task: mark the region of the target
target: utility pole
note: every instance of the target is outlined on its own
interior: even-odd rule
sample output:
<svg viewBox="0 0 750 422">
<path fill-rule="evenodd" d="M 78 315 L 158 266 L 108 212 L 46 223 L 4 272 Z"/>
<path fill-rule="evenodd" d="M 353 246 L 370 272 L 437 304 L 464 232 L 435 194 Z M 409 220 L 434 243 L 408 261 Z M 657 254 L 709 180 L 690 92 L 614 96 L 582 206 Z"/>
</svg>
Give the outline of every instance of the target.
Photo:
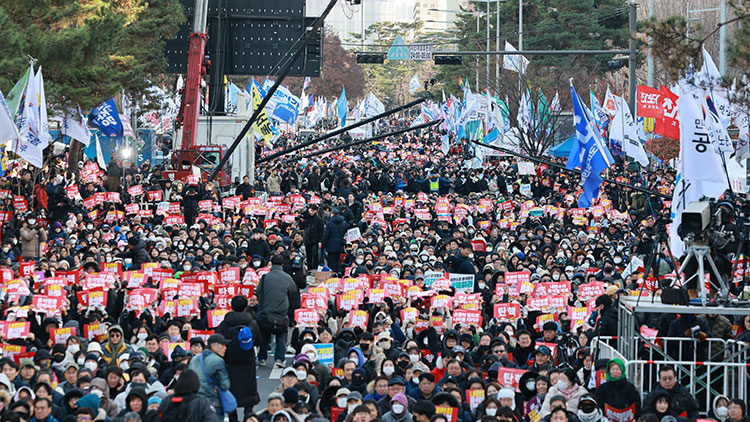
<svg viewBox="0 0 750 422">
<path fill-rule="evenodd" d="M 653 88 L 654 82 L 653 80 L 654 76 L 653 72 L 654 70 L 654 61 L 652 49 L 652 43 L 653 41 L 651 37 L 648 38 L 649 46 L 647 60 L 647 84 Z M 649 0 L 649 17 L 654 19 L 655 13 L 655 0 Z"/>
<path fill-rule="evenodd" d="M 486 51 L 489 52 L 490 50 L 490 0 L 486 0 L 486 14 L 487 12 L 486 19 Z M 486 59 L 486 80 L 485 85 L 487 89 L 489 87 L 490 75 L 490 56 L 488 55 Z"/>
<path fill-rule="evenodd" d="M 519 9 L 518 14 L 519 12 L 518 43 L 518 49 L 519 51 L 523 50 L 523 0 L 519 0 Z"/>
<path fill-rule="evenodd" d="M 727 0 L 720 0 L 720 25 L 722 25 L 719 30 L 719 41 L 720 45 L 719 60 L 719 71 L 722 76 L 726 76 L 726 67 L 727 63 L 726 56 L 727 28 L 726 24 L 727 18 Z"/>
<path fill-rule="evenodd" d="M 637 3 L 633 2 L 630 2 L 630 12 L 629 29 L 630 33 L 629 48 L 629 105 L 633 116 L 636 112 L 636 85 L 637 52 L 636 41 L 634 37 L 637 30 Z"/>
<path fill-rule="evenodd" d="M 496 50 L 501 50 L 500 43 L 500 17 L 499 12 L 500 4 L 500 0 L 496 0 Z M 495 64 L 495 83 L 497 86 L 500 75 L 500 63 L 501 57 L 497 56 Z"/>
<path fill-rule="evenodd" d="M 476 80 L 475 82 L 476 90 L 479 91 L 479 58 L 477 55 L 476 60 Z M 480 25 L 479 21 L 480 17 L 480 12 L 476 11 L 478 12 L 475 12 L 476 20 L 476 30 L 478 37 L 480 33 Z"/>
</svg>

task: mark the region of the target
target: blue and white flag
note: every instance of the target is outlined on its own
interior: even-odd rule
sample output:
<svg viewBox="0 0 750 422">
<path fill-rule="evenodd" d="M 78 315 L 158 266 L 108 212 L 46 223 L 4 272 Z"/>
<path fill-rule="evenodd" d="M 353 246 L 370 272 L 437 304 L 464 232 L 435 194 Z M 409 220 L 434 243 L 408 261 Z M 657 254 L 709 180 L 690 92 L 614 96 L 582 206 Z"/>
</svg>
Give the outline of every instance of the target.
<svg viewBox="0 0 750 422">
<path fill-rule="evenodd" d="M 606 112 L 601 105 L 598 99 L 594 94 L 592 90 L 590 90 L 590 100 L 592 113 L 597 127 L 603 131 L 609 124 L 610 120 Z"/>
<path fill-rule="evenodd" d="M 415 92 L 419 89 L 420 85 L 420 81 L 416 73 L 412 78 L 409 84 L 410 92 L 410 93 L 414 93 Z"/>
<path fill-rule="evenodd" d="M 93 109 L 89 115 L 89 124 L 95 126 L 106 136 L 111 136 L 122 137 L 123 133 L 123 127 L 115 105 L 114 99 L 110 98 L 110 99 Z"/>
<path fill-rule="evenodd" d="M 299 115 L 301 100 L 290 92 L 285 86 L 279 86 L 272 96 L 266 108 L 268 110 L 270 105 L 270 117 L 283 121 L 291 125 L 295 123 Z"/>
<path fill-rule="evenodd" d="M 450 150 L 450 148 L 449 139 L 450 133 L 446 133 L 443 138 L 441 147 L 441 151 L 442 151 L 444 155 L 447 155 Z"/>
<path fill-rule="evenodd" d="M 578 207 L 587 208 L 591 206 L 595 198 L 597 198 L 602 180 L 600 173 L 615 162 L 594 124 L 592 114 L 579 97 L 571 81 L 571 99 L 573 106 L 576 135 L 576 140 L 573 144 L 567 165 L 569 169 L 581 166 L 581 180 L 583 187 L 583 192 L 578 201 Z"/>
<path fill-rule="evenodd" d="M 337 115 L 340 120 L 340 127 L 344 127 L 346 125 L 346 121 L 348 112 L 348 103 L 346 97 L 345 91 L 345 87 L 342 86 L 342 91 L 340 96 L 336 104 Z"/>
</svg>

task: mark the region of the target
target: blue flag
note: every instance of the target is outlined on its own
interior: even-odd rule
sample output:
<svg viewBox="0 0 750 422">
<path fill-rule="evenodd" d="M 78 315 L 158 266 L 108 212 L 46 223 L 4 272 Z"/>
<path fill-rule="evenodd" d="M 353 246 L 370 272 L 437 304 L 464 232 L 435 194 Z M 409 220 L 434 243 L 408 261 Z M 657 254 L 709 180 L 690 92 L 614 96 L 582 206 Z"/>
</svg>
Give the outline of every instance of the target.
<svg viewBox="0 0 750 422">
<path fill-rule="evenodd" d="M 571 99 L 573 106 L 576 135 L 576 140 L 573 144 L 567 165 L 568 168 L 581 167 L 581 179 L 583 187 L 583 193 L 578 199 L 578 207 L 587 208 L 593 204 L 594 199 L 598 197 L 599 190 L 602 180 L 600 172 L 615 162 L 594 123 L 593 115 L 580 98 L 571 81 Z"/>
<path fill-rule="evenodd" d="M 113 99 L 112 98 L 92 110 L 89 115 L 89 124 L 96 127 L 106 136 L 110 136 L 123 137 L 123 126 L 120 119 Z"/>
<path fill-rule="evenodd" d="M 493 144 L 497 141 L 498 137 L 498 133 L 497 128 L 493 128 L 484 138 L 483 142 L 486 144 Z"/>
<path fill-rule="evenodd" d="M 338 100 L 336 105 L 337 109 L 337 115 L 341 121 L 340 126 L 343 127 L 346 125 L 346 122 L 348 110 L 348 103 L 346 97 L 345 91 L 345 87 L 342 86 L 342 92 Z"/>
</svg>

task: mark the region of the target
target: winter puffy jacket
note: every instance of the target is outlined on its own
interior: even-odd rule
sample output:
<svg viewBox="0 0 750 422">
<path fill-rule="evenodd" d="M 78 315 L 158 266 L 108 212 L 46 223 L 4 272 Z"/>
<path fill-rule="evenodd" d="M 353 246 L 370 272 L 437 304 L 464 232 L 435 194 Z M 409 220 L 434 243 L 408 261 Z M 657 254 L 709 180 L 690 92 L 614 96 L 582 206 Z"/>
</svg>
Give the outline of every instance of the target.
<svg viewBox="0 0 750 422">
<path fill-rule="evenodd" d="M 337 214 L 326 224 L 323 235 L 322 242 L 324 249 L 330 252 L 342 252 L 344 249 L 344 237 L 348 229 L 348 226 L 343 217 L 339 214 Z"/>
<path fill-rule="evenodd" d="M 231 385 L 227 370 L 223 359 L 216 354 L 209 350 L 205 350 L 202 354 L 193 357 L 187 367 L 192 370 L 198 375 L 201 384 L 199 392 L 200 395 L 210 400 L 213 405 L 217 409 L 221 407 L 216 387 L 220 388 L 225 391 L 230 389 Z M 201 355 L 203 358 L 203 365 L 201 365 Z"/>
</svg>

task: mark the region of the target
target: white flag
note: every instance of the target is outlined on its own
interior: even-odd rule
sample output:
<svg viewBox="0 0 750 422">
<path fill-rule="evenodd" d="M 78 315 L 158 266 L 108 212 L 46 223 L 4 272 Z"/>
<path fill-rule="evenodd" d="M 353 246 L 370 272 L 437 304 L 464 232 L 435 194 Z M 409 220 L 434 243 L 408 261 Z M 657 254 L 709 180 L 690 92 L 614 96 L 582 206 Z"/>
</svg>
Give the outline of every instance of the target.
<svg viewBox="0 0 750 422">
<path fill-rule="evenodd" d="M 560 103 L 558 90 L 556 91 L 553 99 L 550 105 L 550 110 L 553 112 L 558 112 L 562 111 L 562 107 Z"/>
<path fill-rule="evenodd" d="M 715 198 L 721 195 L 728 186 L 724 172 L 718 155 L 711 144 L 701 108 L 701 92 L 694 89 L 690 89 L 686 81 L 681 81 L 679 98 L 677 104 L 680 121 L 680 152 L 677 178 L 674 190 L 671 209 L 670 240 L 672 254 L 676 257 L 680 257 L 684 251 L 684 244 L 676 232 L 681 222 L 681 215 L 685 208 L 690 202 L 699 200 L 703 196 Z"/>
<path fill-rule="evenodd" d="M 504 55 L 503 64 L 503 68 L 509 70 L 522 73 L 521 74 L 525 73 L 527 67 L 530 62 L 524 57 L 520 55 Z M 517 51 L 507 40 L 505 43 L 505 51 Z"/>
<path fill-rule="evenodd" d="M 17 140 L 19 136 L 18 130 L 3 95 L 0 90 L 0 144 L 4 144 L 7 140 Z"/>
<path fill-rule="evenodd" d="M 375 96 L 373 92 L 370 92 L 367 101 L 367 107 L 365 115 L 367 117 L 372 117 L 381 114 L 385 112 L 385 107 L 383 103 Z"/>
<path fill-rule="evenodd" d="M 21 113 L 16 121 L 19 134 L 18 140 L 11 144 L 11 150 L 34 166 L 41 168 L 43 164 L 43 146 L 40 137 L 40 112 L 39 101 L 40 97 L 38 76 L 41 76 L 41 72 L 35 74 L 32 67 L 30 71 L 25 94 L 25 101 L 23 105 Z"/>
<path fill-rule="evenodd" d="M 615 116 L 617 109 L 617 102 L 616 98 L 608 86 L 604 102 L 601 107 L 605 110 L 605 112 L 611 116 Z"/>
<path fill-rule="evenodd" d="M 647 155 L 639 139 L 636 127 L 627 105 L 622 97 L 615 97 L 618 104 L 614 107 L 618 110 L 613 119 L 610 130 L 610 139 L 616 141 L 621 144 L 625 153 L 634 159 L 643 166 L 647 166 L 649 162 Z"/>
<path fill-rule="evenodd" d="M 703 61 L 700 73 L 696 77 L 706 90 L 706 94 L 711 97 L 715 105 L 716 110 L 723 126 L 725 130 L 731 124 L 731 117 L 728 90 L 721 85 L 722 81 L 722 77 L 712 58 L 704 47 L 702 47 Z"/>
<path fill-rule="evenodd" d="M 36 75 L 38 83 L 39 94 L 38 99 L 39 125 L 39 137 L 41 141 L 41 149 L 43 149 L 51 142 L 51 136 L 49 132 L 47 106 L 42 71 L 42 67 L 40 66 Z"/>
<path fill-rule="evenodd" d="M 441 151 L 442 151 L 444 155 L 447 155 L 450 150 L 449 139 L 450 134 L 446 133 L 443 138 L 441 147 Z"/>
<path fill-rule="evenodd" d="M 63 117 L 62 122 L 61 133 L 84 144 L 85 146 L 89 146 L 91 135 L 91 133 L 88 128 L 86 118 L 81 114 L 80 109 L 68 109 Z"/>
<path fill-rule="evenodd" d="M 104 159 L 104 158 L 100 141 L 98 135 L 95 136 L 96 146 L 96 153 L 97 163 L 101 169 L 106 169 L 107 165 Z"/>
<path fill-rule="evenodd" d="M 414 93 L 415 92 L 419 89 L 420 85 L 420 81 L 416 73 L 412 78 L 409 84 L 410 92 L 410 93 Z"/>
<path fill-rule="evenodd" d="M 521 131 L 528 131 L 531 123 L 531 110 L 529 104 L 529 99 L 530 93 L 527 97 L 527 92 L 523 92 L 521 99 L 520 99 L 517 117 L 518 124 Z"/>
</svg>

